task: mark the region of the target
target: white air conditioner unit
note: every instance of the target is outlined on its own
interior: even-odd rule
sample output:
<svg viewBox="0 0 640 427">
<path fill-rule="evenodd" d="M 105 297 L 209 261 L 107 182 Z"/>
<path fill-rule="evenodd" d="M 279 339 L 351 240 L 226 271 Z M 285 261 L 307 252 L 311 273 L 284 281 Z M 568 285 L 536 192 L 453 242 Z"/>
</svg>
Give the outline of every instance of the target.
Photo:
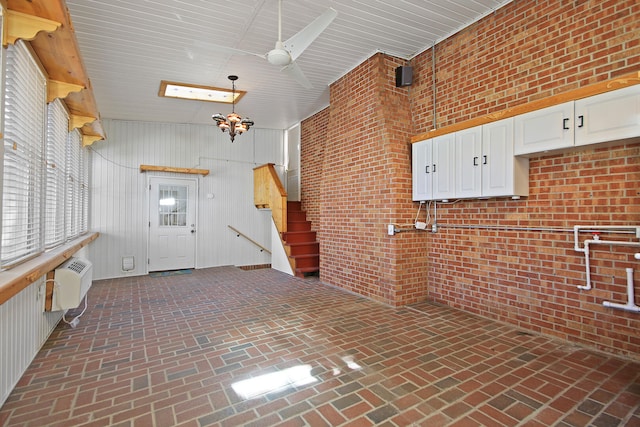
<svg viewBox="0 0 640 427">
<path fill-rule="evenodd" d="M 92 284 L 92 263 L 85 259 L 74 257 L 61 265 L 55 270 L 54 279 L 54 287 L 52 303 L 52 311 L 58 311 L 78 307 Z"/>
</svg>

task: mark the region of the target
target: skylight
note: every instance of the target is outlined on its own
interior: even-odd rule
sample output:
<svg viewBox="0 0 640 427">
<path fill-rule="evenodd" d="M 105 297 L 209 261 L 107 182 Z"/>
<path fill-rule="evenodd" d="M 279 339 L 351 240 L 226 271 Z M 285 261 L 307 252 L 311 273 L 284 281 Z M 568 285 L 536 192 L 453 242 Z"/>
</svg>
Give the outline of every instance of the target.
<svg viewBox="0 0 640 427">
<path fill-rule="evenodd" d="M 160 88 L 158 94 L 161 97 L 165 97 L 185 99 L 232 104 L 234 100 L 232 90 L 221 88 L 198 85 L 185 83 L 181 83 L 161 80 Z M 239 101 L 246 91 L 235 90 L 235 102 Z"/>
</svg>

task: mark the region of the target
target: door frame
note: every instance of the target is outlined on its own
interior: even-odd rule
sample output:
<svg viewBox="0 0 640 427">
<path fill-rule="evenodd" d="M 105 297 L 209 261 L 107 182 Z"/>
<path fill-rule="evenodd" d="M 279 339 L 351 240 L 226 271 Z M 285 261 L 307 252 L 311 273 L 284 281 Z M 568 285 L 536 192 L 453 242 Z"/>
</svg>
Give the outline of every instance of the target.
<svg viewBox="0 0 640 427">
<path fill-rule="evenodd" d="M 198 260 L 199 222 L 199 179 L 195 177 L 168 176 L 153 174 L 148 174 L 145 186 L 145 213 L 143 226 L 146 231 L 146 252 L 145 273 L 149 275 L 150 253 L 149 249 L 151 236 L 150 219 L 151 185 L 151 181 L 155 179 L 164 180 L 193 182 L 195 184 L 194 205 L 195 230 L 194 251 L 194 269 L 199 269 Z"/>
</svg>

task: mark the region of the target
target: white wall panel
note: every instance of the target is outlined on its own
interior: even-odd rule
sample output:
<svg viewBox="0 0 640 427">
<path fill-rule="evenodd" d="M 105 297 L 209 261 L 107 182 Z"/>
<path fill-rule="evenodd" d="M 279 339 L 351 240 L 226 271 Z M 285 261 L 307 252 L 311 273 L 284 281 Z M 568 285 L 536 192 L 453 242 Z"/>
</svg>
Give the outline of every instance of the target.
<svg viewBox="0 0 640 427">
<path fill-rule="evenodd" d="M 43 313 L 44 307 L 44 277 L 29 286 L 0 306 L 0 407 L 4 403 L 16 384 L 32 361 L 41 347 L 62 317 L 62 312 L 51 312 Z"/>
<path fill-rule="evenodd" d="M 253 204 L 253 168 L 266 163 L 275 163 L 281 170 L 284 159 L 283 131 L 254 128 L 231 143 L 229 136 L 213 126 L 122 121 L 105 119 L 103 123 L 108 139 L 93 144 L 91 229 L 102 234 L 90 247 L 90 258 L 94 265 L 94 275 L 96 279 L 146 274 L 148 226 L 147 177 L 152 172 L 140 173 L 140 164 L 163 166 L 210 169 L 208 176 L 191 176 L 198 180 L 197 268 L 225 265 L 249 265 L 270 263 L 270 256 L 242 237 L 238 238 L 227 226 L 232 225 L 266 247 L 270 247 L 270 211 L 259 211 Z M 136 268 L 129 272 L 122 272 L 121 261 L 124 256 L 134 256 Z M 176 176 L 176 174 L 154 173 L 154 175 Z"/>
</svg>

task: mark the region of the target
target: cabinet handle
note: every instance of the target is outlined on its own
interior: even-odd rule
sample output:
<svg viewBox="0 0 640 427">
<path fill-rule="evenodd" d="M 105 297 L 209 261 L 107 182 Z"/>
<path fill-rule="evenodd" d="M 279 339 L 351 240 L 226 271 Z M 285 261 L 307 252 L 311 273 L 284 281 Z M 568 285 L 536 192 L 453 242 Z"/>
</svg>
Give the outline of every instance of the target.
<svg viewBox="0 0 640 427">
<path fill-rule="evenodd" d="M 584 125 L 584 116 L 582 115 L 580 115 L 578 116 L 579 122 L 578 128 L 582 128 Z"/>
<path fill-rule="evenodd" d="M 477 159 L 478 161 L 478 157 L 477 156 L 473 158 L 473 166 L 478 166 Z"/>
<path fill-rule="evenodd" d="M 486 165 L 487 163 L 487 155 L 483 155 L 483 164 Z"/>
<path fill-rule="evenodd" d="M 563 121 L 563 130 L 569 130 L 569 127 L 567 126 L 567 122 L 571 119 L 567 118 L 564 118 Z"/>
<path fill-rule="evenodd" d="M 435 174 L 436 170 L 436 164 L 433 164 L 432 166 L 432 170 Z"/>
<path fill-rule="evenodd" d="M 428 174 L 429 172 L 429 168 L 428 170 L 429 166 L 427 164 L 425 167 L 425 173 Z"/>
</svg>

